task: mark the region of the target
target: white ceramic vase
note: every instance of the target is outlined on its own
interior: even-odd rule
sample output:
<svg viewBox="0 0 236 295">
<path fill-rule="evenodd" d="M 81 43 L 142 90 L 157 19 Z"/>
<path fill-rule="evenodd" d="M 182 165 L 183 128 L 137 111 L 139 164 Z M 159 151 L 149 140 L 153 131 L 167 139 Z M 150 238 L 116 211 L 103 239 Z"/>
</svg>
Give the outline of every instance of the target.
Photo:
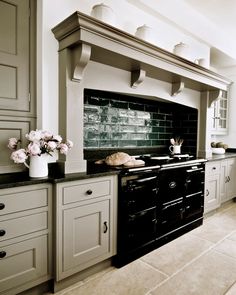
<svg viewBox="0 0 236 295">
<path fill-rule="evenodd" d="M 154 32 L 152 28 L 144 24 L 143 26 L 137 28 L 136 33 L 135 31 L 135 36 L 151 43 L 155 43 L 155 36 Z"/>
<path fill-rule="evenodd" d="M 189 49 L 188 45 L 182 42 L 179 42 L 181 43 L 175 45 L 174 48 L 173 53 L 181 57 L 186 58 L 188 59 L 189 57 Z"/>
<path fill-rule="evenodd" d="M 95 5 L 92 7 L 91 16 L 92 16 L 104 22 L 114 26 L 116 25 L 116 20 L 115 15 L 112 9 L 108 6 L 102 3 L 100 4 Z"/>
<path fill-rule="evenodd" d="M 43 154 L 39 156 L 30 156 L 29 172 L 29 176 L 33 178 L 41 177 L 45 177 L 48 176 L 48 162 L 47 160 L 48 156 L 47 154 Z"/>
</svg>

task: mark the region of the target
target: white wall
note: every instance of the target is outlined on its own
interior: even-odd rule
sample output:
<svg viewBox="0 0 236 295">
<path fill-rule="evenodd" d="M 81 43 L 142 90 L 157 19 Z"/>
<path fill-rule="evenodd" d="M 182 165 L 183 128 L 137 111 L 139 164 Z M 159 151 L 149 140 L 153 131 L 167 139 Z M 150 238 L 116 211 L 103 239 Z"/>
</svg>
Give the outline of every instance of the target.
<svg viewBox="0 0 236 295">
<path fill-rule="evenodd" d="M 51 31 L 52 28 L 64 19 L 77 10 L 90 15 L 93 5 L 100 3 L 95 0 L 42 0 L 37 2 L 37 40 L 38 44 L 37 49 L 37 87 L 38 109 L 38 128 L 48 129 L 56 133 L 58 129 L 58 120 L 57 116 L 58 102 L 58 57 L 57 53 L 58 47 L 58 43 Z M 113 0 L 107 0 L 103 3 L 110 6 L 113 10 L 117 18 L 117 27 L 131 34 L 135 34 L 136 28 L 144 24 L 151 26 L 155 30 L 157 38 L 156 45 L 157 45 L 167 50 L 172 51 L 174 45 L 182 41 L 188 44 L 191 50 L 190 58 L 193 60 L 199 57 L 209 58 L 209 47 L 203 43 L 184 33 L 176 26 L 167 22 L 162 17 L 158 18 L 154 15 L 133 4 L 132 1 L 121 0 L 117 1 Z M 186 98 L 179 103 L 190 104 L 188 94 Z M 166 91 L 166 98 L 169 99 L 169 95 Z M 195 102 L 198 106 L 199 101 Z"/>
</svg>

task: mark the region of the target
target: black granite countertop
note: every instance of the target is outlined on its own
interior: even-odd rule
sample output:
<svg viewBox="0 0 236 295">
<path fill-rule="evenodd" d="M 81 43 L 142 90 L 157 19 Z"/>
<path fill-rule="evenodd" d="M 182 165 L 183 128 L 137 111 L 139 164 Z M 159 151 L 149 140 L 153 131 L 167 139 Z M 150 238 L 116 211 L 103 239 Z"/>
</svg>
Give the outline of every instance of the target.
<svg viewBox="0 0 236 295">
<path fill-rule="evenodd" d="M 225 154 L 220 154 L 222 155 L 217 154 L 213 154 L 209 157 L 207 157 L 208 162 L 209 161 L 213 161 L 226 159 L 236 157 L 236 151 L 234 151 L 236 149 L 231 150 L 233 151 L 230 150 L 229 151 L 227 150 Z"/>
<path fill-rule="evenodd" d="M 108 167 L 93 165 L 92 167 L 88 167 L 87 171 L 83 172 L 63 174 L 59 172 L 56 165 L 52 165 L 49 169 L 49 173 L 48 177 L 37 178 L 33 178 L 29 177 L 28 171 L 22 172 L 2 174 L 0 176 L 0 189 L 7 188 L 36 184 L 45 183 L 58 183 L 62 182 L 79 180 L 110 175 L 115 175 L 119 173 L 119 170 L 111 169 Z"/>
<path fill-rule="evenodd" d="M 120 170 L 118 169 L 109 167 L 105 165 L 101 165 L 89 164 L 87 167 L 87 171 L 85 172 L 72 173 L 64 174 L 60 173 L 58 167 L 56 163 L 52 163 L 49 167 L 49 176 L 42 178 L 30 178 L 28 171 L 22 172 L 3 174 L 0 175 L 0 189 L 7 188 L 36 184 L 45 183 L 54 183 L 54 184 L 68 181 L 72 181 L 111 175 L 115 175 L 119 174 Z M 221 155 L 212 154 L 212 156 L 207 158 L 207 161 L 212 161 L 221 160 L 229 158 L 236 157 L 236 149 L 233 149 L 226 152 L 225 154 Z"/>
</svg>

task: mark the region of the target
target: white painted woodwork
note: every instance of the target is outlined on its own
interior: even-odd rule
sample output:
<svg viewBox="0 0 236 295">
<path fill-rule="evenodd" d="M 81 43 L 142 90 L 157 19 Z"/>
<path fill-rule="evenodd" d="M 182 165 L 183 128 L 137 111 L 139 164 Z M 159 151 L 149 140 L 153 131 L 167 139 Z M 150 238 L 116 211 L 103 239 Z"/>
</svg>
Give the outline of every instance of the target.
<svg viewBox="0 0 236 295">
<path fill-rule="evenodd" d="M 236 197 L 236 159 L 234 158 L 229 158 L 231 159 L 222 160 L 221 163 L 220 185 L 220 195 L 221 203 L 222 203 Z"/>
<path fill-rule="evenodd" d="M 228 117 L 229 93 L 223 92 L 219 99 L 213 102 L 211 106 L 211 116 L 212 120 L 211 133 L 213 135 L 223 135 L 227 134 L 228 130 Z"/>
<path fill-rule="evenodd" d="M 221 203 L 220 196 L 220 173 L 221 165 L 220 161 L 215 161 L 211 162 L 207 162 L 206 164 L 205 171 L 205 188 L 204 209 L 204 213 L 207 213 L 219 207 Z"/>
<path fill-rule="evenodd" d="M 116 254 L 117 201 L 117 176 L 108 176 L 61 183 L 57 184 L 56 190 L 57 198 L 56 227 L 56 281 L 59 281 L 98 263 Z M 85 193 L 90 190 L 94 192 L 90 195 Z"/>
</svg>

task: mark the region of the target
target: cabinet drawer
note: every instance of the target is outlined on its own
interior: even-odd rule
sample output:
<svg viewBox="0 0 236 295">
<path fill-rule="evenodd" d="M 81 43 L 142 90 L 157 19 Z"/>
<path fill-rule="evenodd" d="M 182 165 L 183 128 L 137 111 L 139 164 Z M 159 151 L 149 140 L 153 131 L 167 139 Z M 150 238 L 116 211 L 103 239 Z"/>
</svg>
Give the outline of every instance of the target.
<svg viewBox="0 0 236 295">
<path fill-rule="evenodd" d="M 100 197 L 110 195 L 111 193 L 111 179 L 105 179 L 103 180 L 98 180 L 90 181 L 92 180 L 86 181 L 82 181 L 76 185 L 72 186 L 70 183 L 70 186 L 64 187 L 63 190 L 62 195 L 63 193 L 62 201 L 63 205 L 79 201 L 88 200 L 88 199 Z"/>
<path fill-rule="evenodd" d="M 1 271 L 0 272 L 0 293 L 37 279 L 48 274 L 48 270 L 47 255 L 48 257 L 47 249 L 48 239 L 47 235 L 45 235 L 18 243 L 10 245 L 4 247 L 0 247 L 1 256 L 6 255 L 2 258 L 0 258 Z"/>
<path fill-rule="evenodd" d="M 3 215 L 31 209 L 47 206 L 48 204 L 48 193 L 49 187 L 40 188 L 38 189 L 34 186 L 28 186 L 30 187 L 26 187 L 15 189 L 4 189 L 0 190 L 0 215 Z"/>
<path fill-rule="evenodd" d="M 44 212 L 36 214 L 35 214 L 7 220 L 0 222 L 0 242 L 4 240 L 6 240 L 20 236 L 41 230 L 47 229 L 48 227 L 48 212 Z"/>
<path fill-rule="evenodd" d="M 210 162 L 206 163 L 205 171 L 206 177 L 209 172 L 209 175 L 216 174 L 220 174 L 220 170 L 221 166 L 220 161 L 212 161 L 214 162 Z"/>
</svg>

